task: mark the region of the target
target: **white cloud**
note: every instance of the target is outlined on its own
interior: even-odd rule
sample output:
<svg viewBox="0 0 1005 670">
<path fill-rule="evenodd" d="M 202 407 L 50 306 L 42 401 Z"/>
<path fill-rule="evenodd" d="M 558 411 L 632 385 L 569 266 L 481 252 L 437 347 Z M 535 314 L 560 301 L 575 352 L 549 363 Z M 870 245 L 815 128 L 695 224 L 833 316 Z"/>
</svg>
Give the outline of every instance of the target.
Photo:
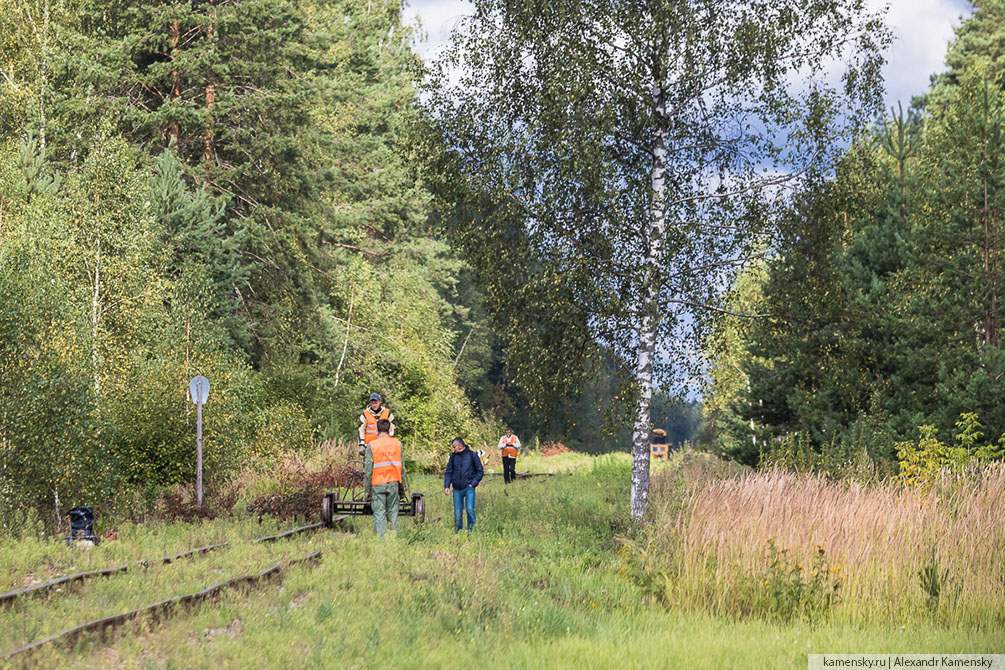
<svg viewBox="0 0 1005 670">
<path fill-rule="evenodd" d="M 887 22 L 893 31 L 894 42 L 888 54 L 888 61 L 884 69 L 887 107 L 892 106 L 901 101 L 906 108 L 912 97 L 923 93 L 928 89 L 930 76 L 944 71 L 944 60 L 948 44 L 953 37 L 953 28 L 959 25 L 961 16 L 968 16 L 973 9 L 965 0 L 869 0 L 870 9 L 877 10 L 888 4 Z"/>
<path fill-rule="evenodd" d="M 894 34 L 894 43 L 888 54 L 888 62 L 884 68 L 887 106 L 895 105 L 899 99 L 907 106 L 912 96 L 923 93 L 928 89 L 930 75 L 943 71 L 946 48 L 953 35 L 953 28 L 959 24 L 961 16 L 969 15 L 972 9 L 967 0 L 868 0 L 871 10 L 879 10 L 888 5 L 887 20 Z M 421 57 L 432 58 L 447 41 L 458 19 L 473 12 L 473 4 L 466 0 L 412 0 L 406 12 L 406 20 L 420 19 L 426 37 L 415 46 Z"/>
<path fill-rule="evenodd" d="M 412 0 L 406 9 L 405 16 L 407 22 L 412 22 L 416 17 L 420 20 L 425 39 L 418 42 L 415 47 L 417 52 L 425 59 L 434 56 L 438 49 L 446 43 L 458 19 L 474 12 L 474 7 L 472 3 L 465 0 Z"/>
</svg>

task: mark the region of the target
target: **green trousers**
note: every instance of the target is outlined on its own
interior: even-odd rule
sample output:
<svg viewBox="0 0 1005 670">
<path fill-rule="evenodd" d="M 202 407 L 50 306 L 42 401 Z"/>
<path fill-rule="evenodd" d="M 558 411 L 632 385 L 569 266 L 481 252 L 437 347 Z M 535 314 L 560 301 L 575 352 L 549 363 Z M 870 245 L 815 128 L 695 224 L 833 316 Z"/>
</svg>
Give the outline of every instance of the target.
<svg viewBox="0 0 1005 670">
<path fill-rule="evenodd" d="M 379 484 L 372 487 L 371 492 L 371 502 L 374 520 L 374 528 L 380 538 L 384 538 L 388 528 L 396 533 L 398 529 L 399 493 L 399 485 L 396 481 L 383 484 Z"/>
</svg>

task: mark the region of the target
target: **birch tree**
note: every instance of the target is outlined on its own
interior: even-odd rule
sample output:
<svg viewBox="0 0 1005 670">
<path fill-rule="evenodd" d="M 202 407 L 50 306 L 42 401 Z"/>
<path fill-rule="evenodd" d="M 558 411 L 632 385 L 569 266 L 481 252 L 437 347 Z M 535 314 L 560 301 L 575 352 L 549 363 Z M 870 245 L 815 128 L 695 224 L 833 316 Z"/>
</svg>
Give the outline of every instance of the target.
<svg viewBox="0 0 1005 670">
<path fill-rule="evenodd" d="M 654 387 L 668 386 L 692 374 L 703 322 L 723 309 L 719 304 L 721 290 L 756 249 L 764 249 L 770 215 L 790 187 L 809 173 L 825 170 L 832 156 L 881 105 L 880 66 L 888 35 L 879 16 L 867 14 L 863 0 L 618 1 L 568 0 L 477 0 L 474 14 L 460 21 L 431 78 L 427 104 L 440 151 L 432 159 L 434 189 L 441 198 L 467 191 L 493 203 L 490 211 L 471 209 L 469 196 L 451 220 L 472 263 L 498 262 L 505 250 L 477 240 L 501 239 L 494 231 L 514 224 L 527 239 L 534 260 L 549 267 L 585 313 L 590 337 L 615 353 L 631 377 L 633 416 L 631 516 L 638 521 L 647 513 L 652 394 Z M 541 357 L 569 352 L 538 352 Z"/>
</svg>

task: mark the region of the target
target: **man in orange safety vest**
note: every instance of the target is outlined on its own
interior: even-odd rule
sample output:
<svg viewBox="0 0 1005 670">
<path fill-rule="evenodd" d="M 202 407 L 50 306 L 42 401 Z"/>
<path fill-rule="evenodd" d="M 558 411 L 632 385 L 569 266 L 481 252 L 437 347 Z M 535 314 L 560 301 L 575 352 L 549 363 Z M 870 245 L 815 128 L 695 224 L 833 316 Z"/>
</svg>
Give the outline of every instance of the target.
<svg viewBox="0 0 1005 670">
<path fill-rule="evenodd" d="M 380 538 L 384 538 L 388 528 L 397 534 L 398 524 L 399 498 L 404 497 L 406 479 L 402 446 L 399 440 L 389 435 L 390 421 L 386 419 L 377 419 L 378 436 L 366 445 L 364 460 L 364 486 L 365 498 L 371 501 L 375 530 Z"/>
<path fill-rule="evenodd" d="M 368 406 L 364 408 L 359 418 L 360 423 L 358 431 L 359 437 L 359 454 L 363 455 L 367 444 L 378 437 L 377 421 L 384 418 L 390 422 L 389 436 L 393 437 L 395 433 L 394 416 L 387 407 L 382 406 L 381 396 L 377 393 L 373 393 L 370 397 Z"/>
<path fill-rule="evenodd" d="M 515 464 L 518 451 L 521 445 L 519 439 L 513 432 L 511 428 L 507 427 L 505 431 L 505 435 L 501 437 L 498 446 L 501 452 L 501 459 L 503 467 L 504 481 L 507 484 L 516 480 Z"/>
</svg>

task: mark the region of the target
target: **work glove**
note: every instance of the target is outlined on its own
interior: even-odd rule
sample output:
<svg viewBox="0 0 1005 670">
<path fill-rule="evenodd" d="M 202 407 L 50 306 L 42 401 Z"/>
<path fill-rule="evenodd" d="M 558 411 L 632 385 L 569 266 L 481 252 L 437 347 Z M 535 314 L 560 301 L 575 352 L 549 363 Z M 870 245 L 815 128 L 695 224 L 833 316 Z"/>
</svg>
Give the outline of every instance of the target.
<svg viewBox="0 0 1005 670">
<path fill-rule="evenodd" d="M 358 444 L 358 452 L 360 456 L 364 456 L 365 454 L 365 442 L 361 441 Z"/>
</svg>

